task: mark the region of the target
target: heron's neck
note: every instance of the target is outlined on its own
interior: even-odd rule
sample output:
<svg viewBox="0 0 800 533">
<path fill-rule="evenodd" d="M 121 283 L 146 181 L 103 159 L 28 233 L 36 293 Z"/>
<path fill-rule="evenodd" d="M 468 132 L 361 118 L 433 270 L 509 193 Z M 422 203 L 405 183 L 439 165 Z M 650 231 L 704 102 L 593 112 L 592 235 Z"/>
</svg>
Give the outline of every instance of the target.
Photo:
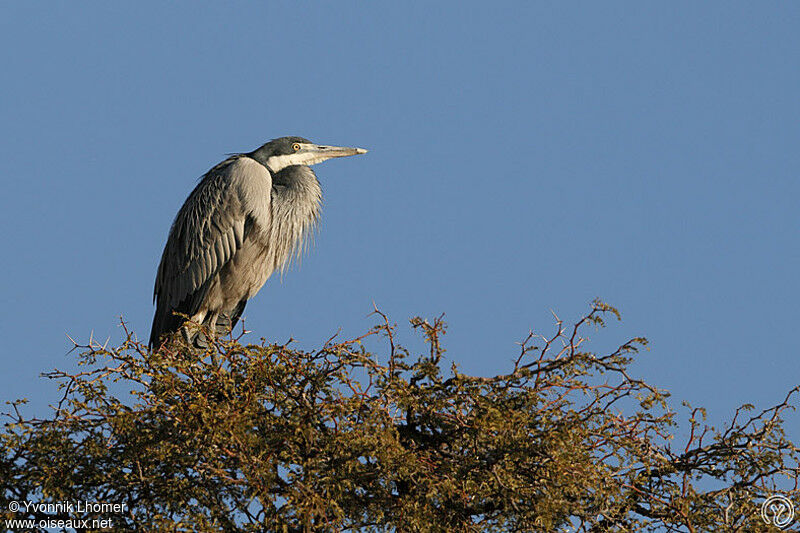
<svg viewBox="0 0 800 533">
<path fill-rule="evenodd" d="M 296 208 L 306 204 L 318 204 L 321 199 L 321 190 L 320 185 L 313 170 L 309 166 L 299 165 L 288 167 L 272 175 L 273 194 L 290 203 L 293 208 Z"/>
<path fill-rule="evenodd" d="M 312 169 L 307 166 L 291 166 L 273 175 L 273 183 L 271 205 L 275 243 L 280 247 L 284 247 L 285 256 L 290 262 L 293 257 L 298 257 L 306 247 L 307 242 L 306 238 L 314 227 L 319 217 L 321 209 L 322 192 L 318 181 Z"/>
</svg>

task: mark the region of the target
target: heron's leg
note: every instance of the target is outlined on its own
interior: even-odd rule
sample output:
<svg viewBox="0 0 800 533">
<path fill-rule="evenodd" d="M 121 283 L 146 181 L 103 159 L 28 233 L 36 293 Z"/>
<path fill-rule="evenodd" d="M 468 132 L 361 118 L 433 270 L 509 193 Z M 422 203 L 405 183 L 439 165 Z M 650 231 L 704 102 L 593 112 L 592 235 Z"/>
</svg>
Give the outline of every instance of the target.
<svg viewBox="0 0 800 533">
<path fill-rule="evenodd" d="M 200 350 L 204 350 L 208 347 L 209 341 L 205 334 L 202 332 L 198 332 L 191 341 L 191 345 Z"/>
<path fill-rule="evenodd" d="M 206 349 L 213 338 L 217 336 L 217 332 L 215 330 L 215 325 L 220 314 L 215 312 L 211 312 L 206 314 L 202 324 L 205 327 L 204 331 L 199 331 L 194 339 L 193 345 L 197 348 L 202 349 Z"/>
<path fill-rule="evenodd" d="M 205 349 L 208 345 L 207 340 L 202 332 L 189 327 L 188 324 L 184 324 L 181 328 L 182 335 L 187 344 L 199 349 Z M 201 310 L 190 318 L 191 322 L 202 325 L 207 315 L 207 310 Z"/>
<path fill-rule="evenodd" d="M 180 329 L 182 335 L 187 344 L 191 345 L 192 343 L 191 335 L 190 334 L 189 329 L 187 326 L 183 325 Z"/>
<path fill-rule="evenodd" d="M 229 335 L 231 331 L 232 327 L 232 321 L 231 316 L 227 313 L 220 313 L 218 316 L 215 329 L 218 336 L 222 336 Z"/>
</svg>

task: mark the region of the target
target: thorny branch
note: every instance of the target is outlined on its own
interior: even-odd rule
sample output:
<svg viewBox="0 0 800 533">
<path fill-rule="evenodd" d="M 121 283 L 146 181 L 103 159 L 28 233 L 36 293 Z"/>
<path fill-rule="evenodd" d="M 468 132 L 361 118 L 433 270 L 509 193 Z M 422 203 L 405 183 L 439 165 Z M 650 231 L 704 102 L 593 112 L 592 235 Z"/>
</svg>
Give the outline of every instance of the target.
<svg viewBox="0 0 800 533">
<path fill-rule="evenodd" d="M 361 337 L 339 342 L 339 331 L 318 350 L 307 353 L 284 344 L 242 344 L 244 333 L 214 339 L 202 354 L 177 341 L 151 353 L 122 323 L 125 340 L 114 348 L 91 339 L 86 345 L 74 344 L 84 371 L 44 373 L 62 388 L 52 419 L 25 418 L 14 401 L 4 431 L 0 476 L 5 500 L 77 499 L 125 502 L 129 509 L 119 526 L 205 530 L 367 531 L 444 529 L 454 531 L 652 531 L 768 531 L 758 515 L 758 503 L 772 493 L 798 499 L 798 448 L 784 435 L 782 415 L 793 409 L 800 387 L 794 389 L 777 405 L 744 419 L 751 406 L 741 406 L 721 431 L 705 425 L 705 410 L 690 407 L 687 440 L 676 446 L 677 413 L 668 406 L 668 393 L 630 375 L 629 364 L 647 340 L 634 337 L 606 355 L 588 351 L 587 327 L 603 327 L 605 316 L 619 316 L 614 308 L 596 300 L 588 313 L 569 328 L 556 315 L 554 332 L 547 337 L 532 332 L 522 341 L 508 373 L 487 377 L 463 375 L 455 365 L 444 371 L 443 315 L 431 321 L 415 318 L 410 323 L 427 341 L 428 352 L 414 357 L 398 343 L 397 327 L 375 306 L 379 324 Z M 385 359 L 366 349 L 381 336 L 389 346 Z"/>
</svg>

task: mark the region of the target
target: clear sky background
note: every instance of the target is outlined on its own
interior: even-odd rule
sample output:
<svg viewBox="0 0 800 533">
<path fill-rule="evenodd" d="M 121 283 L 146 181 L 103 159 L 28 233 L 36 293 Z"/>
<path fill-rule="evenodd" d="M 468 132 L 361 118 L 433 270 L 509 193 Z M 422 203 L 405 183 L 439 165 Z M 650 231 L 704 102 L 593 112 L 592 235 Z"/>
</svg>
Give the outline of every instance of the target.
<svg viewBox="0 0 800 533">
<path fill-rule="evenodd" d="M 725 422 L 738 404 L 774 405 L 800 380 L 797 334 L 800 258 L 800 4 L 735 2 L 605 3 L 461 2 L 279 2 L 139 2 L 5 2 L 0 5 L 0 209 L 2 262 L 0 399 L 31 398 L 31 410 L 39 412 L 58 394 L 38 373 L 71 364 L 67 335 L 120 340 L 119 315 L 145 340 L 149 333 L 153 279 L 171 220 L 200 175 L 231 152 L 248 151 L 276 136 L 301 135 L 316 142 L 367 147 L 370 154 L 317 165 L 326 198 L 322 224 L 311 253 L 281 281 L 275 276 L 249 304 L 245 314 L 252 341 L 296 339 L 299 348 L 313 348 L 341 328 L 344 336 L 356 336 L 370 328 L 373 300 L 412 339 L 406 319 L 446 313 L 448 358 L 469 373 L 504 373 L 529 329 L 552 332 L 551 309 L 567 321 L 577 319 L 596 295 L 622 309 L 624 321 L 592 336 L 593 347 L 607 347 L 639 334 L 653 343 L 633 367 L 636 375 L 673 392 L 674 398 L 710 407 L 712 422 Z M 800 428 L 790 425 L 789 436 L 800 441 Z"/>
</svg>

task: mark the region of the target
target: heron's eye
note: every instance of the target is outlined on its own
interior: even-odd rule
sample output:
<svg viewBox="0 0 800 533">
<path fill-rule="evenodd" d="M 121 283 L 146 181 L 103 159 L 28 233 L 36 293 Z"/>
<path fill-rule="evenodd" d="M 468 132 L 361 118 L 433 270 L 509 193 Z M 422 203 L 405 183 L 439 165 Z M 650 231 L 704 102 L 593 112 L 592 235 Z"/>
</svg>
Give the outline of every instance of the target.
<svg viewBox="0 0 800 533">
<path fill-rule="evenodd" d="M 301 147 L 299 143 L 294 143 L 292 146 L 293 150 L 295 151 L 299 151 Z"/>
</svg>

